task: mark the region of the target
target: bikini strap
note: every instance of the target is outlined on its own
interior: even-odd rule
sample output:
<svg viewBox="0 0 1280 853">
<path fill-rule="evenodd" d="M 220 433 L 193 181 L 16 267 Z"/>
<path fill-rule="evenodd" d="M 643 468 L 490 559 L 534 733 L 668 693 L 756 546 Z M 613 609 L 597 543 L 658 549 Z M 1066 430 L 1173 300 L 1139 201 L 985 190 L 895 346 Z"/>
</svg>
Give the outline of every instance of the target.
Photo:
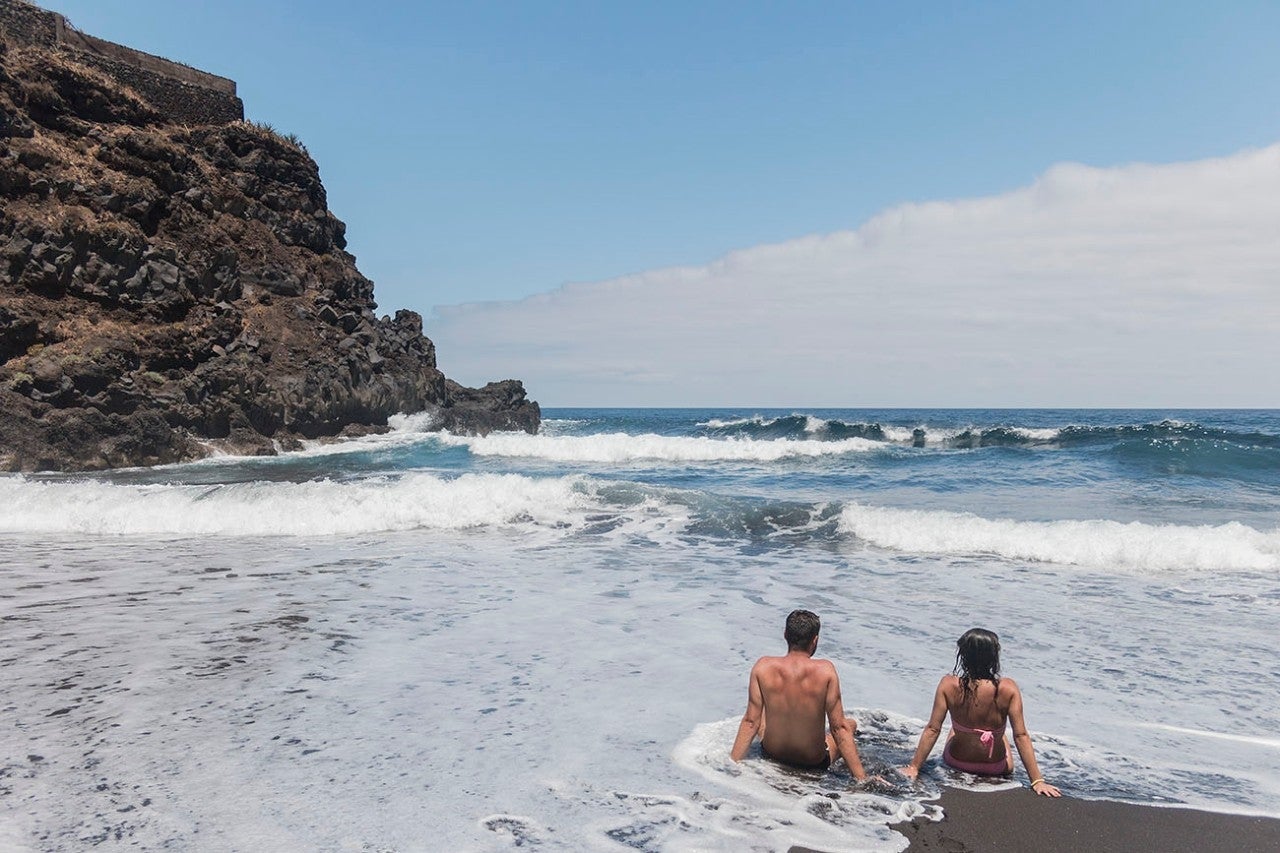
<svg viewBox="0 0 1280 853">
<path fill-rule="evenodd" d="M 962 725 L 953 719 L 952 724 L 953 730 L 965 733 L 979 734 L 981 743 L 987 747 L 988 753 L 988 759 L 992 759 L 994 751 L 995 740 L 995 736 L 994 732 L 990 730 L 973 728 Z"/>
</svg>

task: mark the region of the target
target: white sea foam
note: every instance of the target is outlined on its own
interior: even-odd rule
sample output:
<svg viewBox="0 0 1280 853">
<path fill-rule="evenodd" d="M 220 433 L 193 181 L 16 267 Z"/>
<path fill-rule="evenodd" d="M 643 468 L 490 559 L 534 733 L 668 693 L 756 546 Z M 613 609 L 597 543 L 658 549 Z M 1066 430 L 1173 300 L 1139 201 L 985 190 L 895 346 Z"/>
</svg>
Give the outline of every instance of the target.
<svg viewBox="0 0 1280 853">
<path fill-rule="evenodd" d="M 673 751 L 674 762 L 733 795 L 714 799 L 714 812 L 723 812 L 718 834 L 723 838 L 736 829 L 743 845 L 759 839 L 781 843 L 780 850 L 794 844 L 833 852 L 899 847 L 902 839 L 886 825 L 919 817 L 941 818 L 941 808 L 922 801 L 936 791 L 922 790 L 912 796 L 888 786 L 856 788 L 844 774 L 809 774 L 789 770 L 762 759 L 749 759 L 737 765 L 727 757 L 740 720 L 735 717 L 699 725 Z M 888 719 L 891 727 L 915 735 L 920 723 L 882 712 L 876 717 Z"/>
<path fill-rule="evenodd" d="M 580 520 L 592 502 L 575 477 L 538 479 L 511 474 L 467 474 L 449 479 L 425 473 L 410 473 L 398 478 L 373 478 L 360 481 L 256 482 L 215 485 L 119 485 L 99 481 L 47 482 L 14 477 L 0 477 L 0 533 L 64 533 L 102 535 L 303 535 L 346 534 L 423 528 L 453 530 L 477 527 L 521 525 L 557 530 Z"/>
<path fill-rule="evenodd" d="M 559 435 L 590 422 L 586 419 L 566 419 L 543 419 L 540 426 L 540 433 L 547 435 Z"/>
<path fill-rule="evenodd" d="M 826 432 L 829 426 L 830 421 L 810 415 L 806 415 L 804 430 L 806 434 L 814 434 Z"/>
<path fill-rule="evenodd" d="M 750 425 L 760 427 L 770 427 L 787 417 L 767 418 L 758 414 L 751 417 L 725 420 L 713 418 L 697 424 L 700 428 L 723 429 Z M 808 434 L 826 433 L 832 421 L 809 414 L 794 413 L 788 418 L 797 418 L 802 417 L 806 420 L 803 431 Z"/>
<path fill-rule="evenodd" d="M 1060 431 L 1058 428 L 1036 428 L 1016 427 L 1009 430 L 1014 433 L 1027 439 L 1037 441 L 1052 441 L 1058 438 Z"/>
<path fill-rule="evenodd" d="M 925 445 L 941 445 L 961 434 L 965 430 L 954 428 L 931 428 L 922 424 L 917 427 L 907 427 L 887 425 L 880 426 L 887 441 L 899 443 L 913 443 L 916 429 L 923 429 L 925 433 Z"/>
<path fill-rule="evenodd" d="M 1139 722 L 1134 724 L 1139 727 L 1184 734 L 1207 739 L 1228 741 L 1255 746 L 1260 746 L 1275 749 L 1280 749 L 1280 738 L 1271 736 L 1251 735 L 1245 735 L 1177 726 L 1158 723 Z"/>
<path fill-rule="evenodd" d="M 308 440 L 303 440 L 301 449 L 282 451 L 277 443 L 276 448 L 280 456 L 294 459 L 338 456 L 371 451 L 386 450 L 418 444 L 429 439 L 436 417 L 431 411 L 411 414 L 397 414 L 388 418 L 389 431 L 351 438 L 338 437 Z M 217 466 L 234 465 L 249 461 L 260 464 L 272 457 L 246 456 L 231 454 L 216 440 L 199 442 L 208 452 L 208 456 L 195 461 L 156 466 L 152 470 L 174 469 L 195 466 Z"/>
<path fill-rule="evenodd" d="M 850 503 L 843 508 L 839 522 L 841 531 L 883 548 L 912 553 L 993 555 L 1010 559 L 1128 570 L 1280 570 L 1280 530 L 1264 532 L 1236 522 L 1213 526 L 1189 526 L 1103 520 L 1062 520 L 1045 522 L 990 519 L 966 513 L 885 508 Z"/>
<path fill-rule="evenodd" d="M 714 429 L 721 429 L 749 425 L 765 426 L 774 424 L 777 419 L 766 419 L 760 415 L 756 415 L 746 418 L 729 419 L 727 420 L 714 418 L 695 424 L 699 427 Z"/>
<path fill-rule="evenodd" d="M 438 421 L 438 416 L 433 412 L 426 411 L 414 413 L 399 413 L 388 417 L 388 426 L 395 432 L 403 432 L 414 433 L 430 431 Z"/>
<path fill-rule="evenodd" d="M 613 433 L 578 436 L 529 435 L 522 433 L 496 433 L 485 436 L 458 436 L 441 433 L 438 439 L 445 444 L 467 447 L 472 453 L 480 456 L 533 458 L 561 462 L 622 463 L 641 460 L 676 462 L 713 462 L 718 461 L 771 462 L 786 459 L 823 457 L 871 451 L 883 447 L 881 443 L 859 438 L 831 441 L 812 440 L 686 437 L 651 434 L 631 435 L 624 433 Z"/>
</svg>

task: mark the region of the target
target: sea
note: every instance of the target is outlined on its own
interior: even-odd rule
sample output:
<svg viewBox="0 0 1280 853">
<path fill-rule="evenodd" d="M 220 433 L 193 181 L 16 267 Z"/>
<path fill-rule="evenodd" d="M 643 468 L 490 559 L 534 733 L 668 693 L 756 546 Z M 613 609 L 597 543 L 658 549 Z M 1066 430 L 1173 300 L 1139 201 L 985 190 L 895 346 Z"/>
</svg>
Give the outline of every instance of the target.
<svg viewBox="0 0 1280 853">
<path fill-rule="evenodd" d="M 1043 775 L 1070 796 L 1280 817 L 1280 411 L 731 409 L 547 409 L 541 433 L 470 437 L 431 432 L 431 414 L 398 415 L 390 432 L 263 458 L 214 457 L 188 464 L 87 475 L 2 475 L 0 490 L 0 850 L 423 851 L 784 851 L 796 844 L 826 851 L 899 851 L 907 842 L 889 823 L 942 815 L 934 798 L 943 784 L 988 789 L 1027 785 L 1025 772 L 995 784 L 948 771 L 934 754 L 915 786 L 895 772 L 910 759 L 940 677 L 952 669 L 958 635 L 979 626 L 1001 635 L 1003 674 L 1018 681 Z M 728 758 L 757 656 L 784 653 L 783 620 L 792 608 L 810 608 L 823 619 L 818 654 L 835 662 L 871 782 L 858 785 L 841 765 L 827 774 L 785 770 L 753 754 L 739 765 Z"/>
</svg>

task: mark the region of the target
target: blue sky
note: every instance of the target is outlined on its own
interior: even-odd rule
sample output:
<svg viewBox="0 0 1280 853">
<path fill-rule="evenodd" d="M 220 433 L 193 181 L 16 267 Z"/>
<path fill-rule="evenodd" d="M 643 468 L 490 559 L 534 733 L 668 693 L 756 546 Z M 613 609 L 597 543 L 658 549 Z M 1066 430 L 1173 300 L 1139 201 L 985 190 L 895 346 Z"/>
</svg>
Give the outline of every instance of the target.
<svg viewBox="0 0 1280 853">
<path fill-rule="evenodd" d="M 1039 3 L 398 3 L 160 2 L 156 0 L 47 0 L 87 32 L 236 78 L 249 117 L 300 135 L 320 165 L 332 209 L 344 221 L 362 272 L 375 280 L 381 310 L 411 307 L 430 317 L 438 306 L 519 299 L 553 291 L 568 282 L 606 282 L 652 270 L 712 264 L 732 251 L 860 228 L 876 215 L 906 203 L 996 197 L 1030 185 L 1060 162 L 1104 168 L 1198 161 L 1280 141 L 1279 4 L 1259 2 Z M 457 352 L 442 351 L 471 382 L 466 341 L 450 333 L 448 308 L 432 319 Z M 586 403 L 601 395 L 560 375 L 550 403 Z M 685 399 L 651 387 L 609 402 L 662 403 Z M 741 404 L 828 402 L 780 399 L 781 390 Z M 1019 402 L 996 389 L 973 405 Z M 1167 404 L 1189 404 L 1205 396 L 1190 388 Z"/>
</svg>

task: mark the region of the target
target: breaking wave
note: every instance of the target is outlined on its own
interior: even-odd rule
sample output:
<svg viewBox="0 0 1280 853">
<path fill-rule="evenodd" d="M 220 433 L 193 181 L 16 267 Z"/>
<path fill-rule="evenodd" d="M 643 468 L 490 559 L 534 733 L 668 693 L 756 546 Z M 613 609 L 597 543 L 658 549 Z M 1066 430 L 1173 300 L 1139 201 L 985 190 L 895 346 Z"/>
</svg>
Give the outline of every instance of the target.
<svg viewBox="0 0 1280 853">
<path fill-rule="evenodd" d="M 449 530 L 508 525 L 559 527 L 580 516 L 591 501 L 578 487 L 577 478 L 536 479 L 512 474 L 467 474 L 448 479 L 425 473 L 408 473 L 400 477 L 372 478 L 358 481 L 254 482 L 207 485 L 127 485 L 96 481 L 32 481 L 19 477 L 0 477 L 0 533 L 202 536 L 206 535 L 285 536 L 367 533 L 423 528 Z"/>
<path fill-rule="evenodd" d="M 827 419 L 805 414 L 793 414 L 769 419 L 760 415 L 729 420 L 713 419 L 696 424 L 710 436 L 719 437 L 766 439 L 813 439 L 823 441 L 838 441 L 855 438 L 878 442 L 908 442 L 912 440 L 913 428 L 866 422 L 848 422 L 836 419 Z"/>
<path fill-rule="evenodd" d="M 1280 436 L 1256 432 L 1239 432 L 1169 419 L 1144 424 L 1122 425 L 1066 425 L 1054 427 L 1010 425 L 931 426 L 925 423 L 911 425 L 826 419 L 810 414 L 795 414 L 771 418 L 760 415 L 733 419 L 710 419 L 697 424 L 708 436 L 774 439 L 810 439 L 834 441 L 855 437 L 879 442 L 912 443 L 960 449 L 999 446 L 1043 446 L 1076 447 L 1138 441 L 1206 441 L 1227 443 L 1235 446 L 1280 449 Z"/>
<path fill-rule="evenodd" d="M 824 419 L 804 413 L 772 418 L 757 416 L 729 420 L 711 419 L 696 424 L 697 435 L 670 435 L 653 432 L 580 432 L 584 419 L 551 419 L 542 434 L 496 433 L 485 436 L 465 436 L 432 431 L 434 419 L 426 414 L 391 417 L 388 432 L 351 439 L 305 442 L 303 450 L 280 455 L 279 460 L 334 459 L 365 454 L 371 464 L 380 460 L 411 468 L 442 450 L 482 457 L 584 465 L 691 464 L 735 463 L 766 464 L 803 460 L 830 460 L 834 465 L 842 457 L 885 451 L 897 455 L 911 447 L 938 451 L 998 448 L 1083 451 L 1100 455 L 1128 468 L 1161 474 L 1273 483 L 1280 474 L 1280 436 L 1258 432 L 1233 431 L 1168 420 L 1133 426 L 1012 426 L 966 427 L 909 426 Z M 246 463 L 243 458 L 223 456 L 202 461 L 221 468 Z M 256 458 L 248 463 L 259 468 L 273 464 Z"/>
<path fill-rule="evenodd" d="M 558 462 L 607 463 L 617 464 L 645 460 L 676 462 L 771 462 L 789 459 L 824 457 L 878 450 L 882 444 L 864 438 L 852 437 L 837 441 L 806 440 L 802 439 L 766 440 L 745 437 L 715 438 L 703 436 L 667 436 L 652 434 L 609 433 L 585 435 L 530 435 L 522 433 L 496 433 L 486 436 L 460 436 L 440 433 L 438 440 L 446 445 L 463 446 L 477 456 L 532 458 Z"/>
<path fill-rule="evenodd" d="M 791 547 L 849 538 L 876 548 L 917 555 L 969 555 L 1126 571 L 1197 570 L 1274 571 L 1280 568 L 1280 529 L 1265 532 L 1237 522 L 1201 526 L 1101 520 L 1026 521 L 988 518 L 960 512 L 879 507 L 855 503 L 764 500 L 572 475 L 540 478 L 516 474 L 464 474 L 450 478 L 422 471 L 354 480 L 256 481 L 213 484 L 124 484 L 98 480 L 33 480 L 18 476 L 0 477 L 0 534 L 44 534 L 196 536 L 296 536 L 361 534 L 418 529 L 453 531 L 480 528 L 501 528 L 553 537 L 619 535 L 669 541 L 674 536 L 730 545 Z"/>
<path fill-rule="evenodd" d="M 991 555 L 1009 559 L 1126 570 L 1280 570 L 1280 529 L 1266 533 L 1236 522 L 1213 526 L 1190 526 L 1102 520 L 1019 521 L 1004 519 L 989 519 L 965 513 L 884 508 L 852 504 L 844 506 L 838 522 L 841 532 L 882 548 L 909 553 L 951 555 Z"/>
</svg>

